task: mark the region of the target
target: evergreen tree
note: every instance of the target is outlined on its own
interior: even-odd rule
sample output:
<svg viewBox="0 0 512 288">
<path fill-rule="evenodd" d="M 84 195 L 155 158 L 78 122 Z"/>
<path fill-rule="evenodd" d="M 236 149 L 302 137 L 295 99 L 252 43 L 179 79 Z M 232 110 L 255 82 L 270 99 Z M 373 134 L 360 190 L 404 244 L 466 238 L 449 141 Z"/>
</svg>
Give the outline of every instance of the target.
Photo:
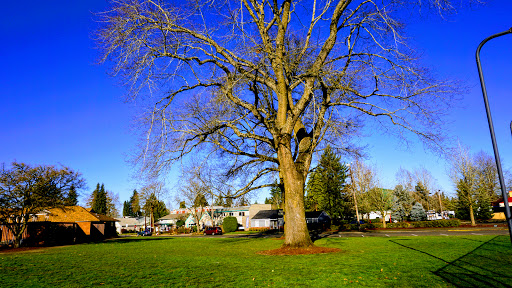
<svg viewBox="0 0 512 288">
<path fill-rule="evenodd" d="M 224 206 L 224 201 L 222 197 L 223 196 L 218 195 L 216 199 L 213 204 L 215 206 Z"/>
<path fill-rule="evenodd" d="M 96 212 L 97 213 L 106 215 L 108 211 L 107 204 L 107 193 L 105 189 L 104 184 L 102 183 L 100 188 L 100 192 L 98 194 L 98 210 L 95 210 Z"/>
<path fill-rule="evenodd" d="M 416 201 L 421 203 L 423 207 L 427 207 L 428 210 L 429 208 L 429 195 L 430 193 L 423 183 L 420 180 L 415 187 L 415 197 Z"/>
<path fill-rule="evenodd" d="M 422 204 L 420 202 L 416 202 L 412 207 L 410 215 L 410 220 L 413 221 L 423 221 L 427 219 L 427 216 Z"/>
<path fill-rule="evenodd" d="M 493 212 L 489 195 L 488 195 L 482 194 L 484 195 L 478 195 L 481 197 L 478 197 L 476 205 L 476 219 L 485 220 L 487 220 L 493 217 Z"/>
<path fill-rule="evenodd" d="M 119 212 L 116 205 L 120 201 L 118 200 L 119 196 L 118 195 L 111 191 L 106 191 L 106 211 L 105 215 L 109 216 L 114 218 L 119 216 Z"/>
<path fill-rule="evenodd" d="M 140 208 L 140 198 L 138 193 L 137 190 L 134 189 L 132 196 L 130 198 L 129 202 L 131 209 L 129 216 L 136 217 L 137 217 L 143 214 L 141 213 Z"/>
<path fill-rule="evenodd" d="M 245 195 L 244 195 L 239 198 L 238 199 L 237 204 L 236 202 L 236 206 L 246 206 L 250 205 L 250 203 L 247 199 Z"/>
<path fill-rule="evenodd" d="M 408 213 L 401 203 L 396 202 L 394 208 L 393 207 L 393 212 L 391 216 L 392 220 L 397 220 L 395 221 L 402 222 L 407 220 Z"/>
<path fill-rule="evenodd" d="M 228 191 L 226 197 L 224 197 L 225 199 L 225 207 L 232 207 L 233 205 L 233 198 L 231 194 L 231 191 Z"/>
<path fill-rule="evenodd" d="M 71 185 L 70 190 L 69 188 L 68 194 L 65 200 L 65 205 L 68 206 L 74 206 L 78 205 L 78 195 L 76 191 L 76 189 L 74 185 Z"/>
<path fill-rule="evenodd" d="M 204 207 L 209 206 L 209 205 L 204 194 L 200 193 L 196 195 L 196 197 L 193 204 L 193 207 Z"/>
<path fill-rule="evenodd" d="M 160 218 L 169 214 L 169 212 L 166 207 L 164 202 L 157 199 L 155 193 L 152 193 L 146 201 L 144 207 L 143 207 L 145 211 L 146 215 L 152 215 L 152 219 L 155 221 Z"/>
<path fill-rule="evenodd" d="M 181 201 L 179 204 L 179 208 L 182 209 L 186 208 L 186 202 L 185 201 Z"/>
<path fill-rule="evenodd" d="M 284 193 L 282 193 L 281 188 L 277 180 L 275 180 L 273 184 L 275 185 L 271 187 L 270 192 L 270 198 L 269 198 L 265 200 L 265 204 L 272 204 L 276 206 L 279 209 L 283 208 L 284 202 Z"/>
<path fill-rule="evenodd" d="M 395 204 L 393 208 L 393 212 L 392 217 L 393 220 L 402 221 L 406 221 L 411 211 L 413 199 L 408 191 L 401 185 L 397 185 L 393 191 L 395 196 Z"/>
<path fill-rule="evenodd" d="M 100 185 L 101 184 L 97 183 L 95 190 L 94 189 L 87 201 L 87 206 L 93 209 L 94 211 L 94 207 L 97 205 L 96 202 L 98 198 L 98 196 L 97 196 L 100 190 Z"/>
<path fill-rule="evenodd" d="M 91 196 L 92 200 L 91 201 L 91 207 L 94 212 L 99 214 L 103 214 L 106 215 L 108 211 L 107 204 L 107 194 L 106 192 L 103 183 L 100 187 L 100 184 L 98 183 L 96 188 L 93 192 Z"/>
<path fill-rule="evenodd" d="M 321 193 L 326 189 L 324 189 L 322 180 L 320 175 L 315 169 L 310 173 L 308 181 L 306 185 L 306 189 L 305 206 L 307 211 L 317 211 L 319 208 L 319 202 L 323 202 L 324 193 Z"/>
<path fill-rule="evenodd" d="M 460 179 L 457 185 L 457 200 L 456 209 L 455 213 L 457 218 L 463 220 L 471 220 L 471 213 L 473 213 L 473 208 L 474 204 L 475 204 L 471 195 L 470 189 L 468 181 L 463 180 L 465 179 Z"/>
<path fill-rule="evenodd" d="M 131 206 L 129 201 L 124 201 L 123 206 L 123 216 L 126 217 L 128 216 L 132 216 Z"/>
<path fill-rule="evenodd" d="M 341 163 L 340 157 L 336 155 L 328 145 L 322 154 L 318 165 L 311 174 L 307 184 L 307 205 L 312 210 L 322 210 L 328 213 L 332 219 L 338 219 L 350 215 L 350 198 L 345 187 L 348 174 L 348 167 Z"/>
</svg>

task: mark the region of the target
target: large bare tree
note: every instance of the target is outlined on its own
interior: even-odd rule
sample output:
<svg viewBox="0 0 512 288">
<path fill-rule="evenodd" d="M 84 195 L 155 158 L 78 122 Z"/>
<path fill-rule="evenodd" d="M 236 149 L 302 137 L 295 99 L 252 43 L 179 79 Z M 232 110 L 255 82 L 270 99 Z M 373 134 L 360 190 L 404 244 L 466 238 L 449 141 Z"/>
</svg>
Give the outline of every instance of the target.
<svg viewBox="0 0 512 288">
<path fill-rule="evenodd" d="M 278 173 L 285 193 L 285 246 L 300 247 L 312 245 L 305 222 L 304 205 L 304 185 L 315 151 L 327 143 L 340 152 L 354 152 L 354 147 L 350 141 L 362 123 L 373 119 L 380 131 L 392 132 L 401 137 L 415 134 L 435 148 L 442 140 L 441 118 L 451 104 L 454 90 L 452 83 L 433 78 L 426 69 L 417 65 L 415 52 L 407 46 L 399 18 L 400 10 L 423 4 L 441 11 L 453 9 L 449 0 L 408 1 L 384 0 L 373 1 L 329 0 L 298 1 L 292 0 L 269 1 L 261 0 L 217 1 L 112 0 L 110 9 L 97 15 L 100 27 L 95 34 L 102 60 L 111 63 L 112 72 L 130 87 L 130 95 L 148 105 L 142 122 L 146 132 L 138 164 L 146 171 L 160 173 L 176 161 L 193 152 L 221 164 L 222 175 L 236 180 L 238 187 L 234 193 L 235 197 L 259 188 L 271 186 L 270 175 Z"/>
</svg>

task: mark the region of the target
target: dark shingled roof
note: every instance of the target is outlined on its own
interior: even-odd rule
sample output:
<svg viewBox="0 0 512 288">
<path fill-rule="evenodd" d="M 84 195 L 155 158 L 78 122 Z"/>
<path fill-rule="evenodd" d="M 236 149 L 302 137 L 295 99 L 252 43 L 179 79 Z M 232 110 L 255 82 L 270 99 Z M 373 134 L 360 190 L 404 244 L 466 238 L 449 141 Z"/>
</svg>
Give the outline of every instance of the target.
<svg viewBox="0 0 512 288">
<path fill-rule="evenodd" d="M 261 210 L 251 219 L 275 219 L 282 218 L 282 214 L 280 217 L 279 212 L 283 210 Z"/>
<path fill-rule="evenodd" d="M 308 211 L 310 212 L 305 212 L 305 218 L 318 218 L 321 214 L 324 211 Z"/>
</svg>

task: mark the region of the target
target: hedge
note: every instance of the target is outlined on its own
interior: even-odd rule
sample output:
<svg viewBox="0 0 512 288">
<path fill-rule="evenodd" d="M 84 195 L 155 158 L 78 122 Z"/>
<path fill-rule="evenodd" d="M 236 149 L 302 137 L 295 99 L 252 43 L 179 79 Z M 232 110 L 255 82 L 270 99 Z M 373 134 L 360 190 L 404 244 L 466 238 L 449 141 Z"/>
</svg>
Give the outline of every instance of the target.
<svg viewBox="0 0 512 288">
<path fill-rule="evenodd" d="M 407 222 L 387 223 L 385 228 L 429 228 L 452 227 L 459 227 L 461 223 L 459 219 L 451 219 L 449 220 L 443 220 L 425 221 Z M 360 227 L 361 230 L 370 229 L 383 228 L 382 223 L 368 223 L 366 224 L 361 224 Z M 358 230 L 357 224 L 345 224 L 342 226 L 344 230 Z"/>
</svg>

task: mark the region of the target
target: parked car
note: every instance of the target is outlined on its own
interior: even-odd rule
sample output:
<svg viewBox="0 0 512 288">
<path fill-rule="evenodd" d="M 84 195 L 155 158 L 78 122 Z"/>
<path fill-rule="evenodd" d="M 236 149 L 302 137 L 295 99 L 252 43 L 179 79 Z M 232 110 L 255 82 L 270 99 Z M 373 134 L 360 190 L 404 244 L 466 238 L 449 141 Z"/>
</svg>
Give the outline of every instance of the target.
<svg viewBox="0 0 512 288">
<path fill-rule="evenodd" d="M 222 235 L 222 229 L 219 227 L 206 227 L 204 231 L 204 235 Z"/>
<path fill-rule="evenodd" d="M 152 234 L 151 230 L 146 230 L 138 232 L 137 231 L 137 236 L 152 236 Z"/>
<path fill-rule="evenodd" d="M 357 224 L 357 220 L 354 220 L 349 223 L 351 224 Z M 359 223 L 360 224 L 365 224 L 365 221 L 364 220 L 360 220 Z"/>
</svg>

